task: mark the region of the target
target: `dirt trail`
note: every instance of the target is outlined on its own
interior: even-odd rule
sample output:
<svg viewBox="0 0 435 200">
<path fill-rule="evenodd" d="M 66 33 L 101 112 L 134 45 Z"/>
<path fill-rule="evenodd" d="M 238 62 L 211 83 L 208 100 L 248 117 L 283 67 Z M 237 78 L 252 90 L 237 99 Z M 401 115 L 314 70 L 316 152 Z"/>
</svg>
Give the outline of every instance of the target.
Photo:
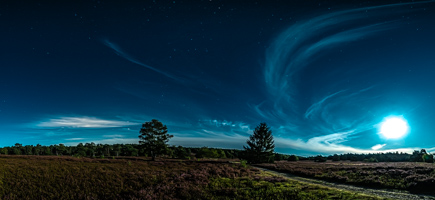
<svg viewBox="0 0 435 200">
<path fill-rule="evenodd" d="M 294 175 L 288 173 L 284 173 L 264 168 L 252 166 L 263 171 L 268 172 L 275 175 L 284 177 L 288 179 L 306 183 L 327 187 L 333 188 L 341 190 L 346 190 L 352 192 L 356 192 L 365 194 L 373 196 L 377 196 L 383 198 L 395 199 L 408 200 L 420 200 L 422 199 L 435 200 L 434 196 L 423 195 L 411 194 L 405 191 L 390 190 L 382 189 L 374 189 L 355 186 L 345 184 L 335 183 L 314 179 L 310 178 L 306 178 Z"/>
</svg>

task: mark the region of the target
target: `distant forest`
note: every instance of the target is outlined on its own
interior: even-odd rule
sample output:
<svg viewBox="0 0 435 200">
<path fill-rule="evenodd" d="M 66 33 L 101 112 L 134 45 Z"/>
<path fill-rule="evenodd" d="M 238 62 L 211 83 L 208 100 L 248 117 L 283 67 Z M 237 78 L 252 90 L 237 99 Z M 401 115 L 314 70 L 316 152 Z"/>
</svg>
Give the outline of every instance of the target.
<svg viewBox="0 0 435 200">
<path fill-rule="evenodd" d="M 121 156 L 139 156 L 148 157 L 143 147 L 138 144 L 111 144 L 80 143 L 75 146 L 66 146 L 62 144 L 46 146 L 38 145 L 24 145 L 17 143 L 13 146 L 0 148 L 0 154 L 7 155 L 46 155 L 69 156 L 80 157 L 103 158 L 113 158 Z M 424 148 L 423 150 L 413 152 L 413 154 L 395 152 L 368 154 L 354 154 L 350 153 L 344 154 L 336 154 L 328 156 L 319 155 L 306 157 L 286 154 L 274 153 L 274 161 L 289 160 L 287 161 L 310 160 L 317 162 L 325 162 L 329 160 L 334 161 L 347 161 L 380 162 L 425 162 L 434 163 L 433 154 L 428 154 Z M 246 155 L 244 150 L 232 149 L 224 149 L 204 147 L 199 148 L 176 146 L 168 146 L 160 157 L 168 158 L 187 159 L 216 158 L 227 159 L 245 159 Z"/>
</svg>

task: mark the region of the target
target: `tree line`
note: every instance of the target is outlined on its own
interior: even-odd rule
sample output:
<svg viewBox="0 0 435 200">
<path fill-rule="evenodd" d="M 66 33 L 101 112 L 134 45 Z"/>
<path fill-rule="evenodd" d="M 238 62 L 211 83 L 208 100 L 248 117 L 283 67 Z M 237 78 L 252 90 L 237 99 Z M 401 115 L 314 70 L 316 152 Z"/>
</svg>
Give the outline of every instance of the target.
<svg viewBox="0 0 435 200">
<path fill-rule="evenodd" d="M 13 146 L 5 147 L 0 148 L 0 154 L 7 155 L 31 155 L 64 156 L 106 158 L 124 156 L 139 156 L 150 157 L 142 146 L 138 144 L 96 144 L 92 142 L 90 143 L 80 143 L 75 146 L 67 146 L 63 144 L 60 144 L 45 146 L 39 144 L 35 145 L 24 145 L 17 143 Z M 160 156 L 166 158 L 192 159 L 205 158 L 214 158 L 243 159 L 244 155 L 244 151 L 239 149 L 225 149 L 205 147 L 194 147 L 172 146 L 167 146 Z M 289 156 L 284 154 L 274 153 L 274 160 L 284 160 Z"/>
<path fill-rule="evenodd" d="M 415 151 L 411 154 L 395 152 L 391 153 L 361 154 L 336 154 L 328 156 L 322 156 L 322 155 L 306 157 L 282 154 L 274 152 L 275 147 L 272 132 L 266 123 L 260 123 L 246 142 L 247 146 L 242 146 L 244 150 L 232 149 L 224 149 L 204 147 L 199 148 L 176 146 L 171 146 L 167 144 L 173 135 L 168 134 L 167 126 L 155 119 L 143 123 L 139 133 L 139 144 L 110 144 L 80 143 L 75 146 L 67 146 L 60 144 L 45 146 L 39 144 L 35 145 L 24 145 L 17 143 L 13 146 L 0 148 L 0 154 L 9 155 L 48 155 L 86 157 L 100 157 L 98 158 L 125 156 L 138 156 L 151 157 L 153 161 L 158 157 L 186 159 L 215 158 L 244 159 L 249 163 L 265 163 L 283 160 L 293 161 L 304 160 L 312 160 L 316 162 L 326 162 L 327 160 L 338 161 L 342 160 L 370 162 L 404 162 L 408 161 L 415 162 L 434 162 L 433 154 L 428 153 L 423 149 L 419 151 Z"/>
<path fill-rule="evenodd" d="M 433 154 L 428 153 L 424 148 L 419 151 L 415 149 L 412 154 L 405 153 L 401 152 L 373 153 L 365 154 L 354 154 L 350 153 L 344 154 L 339 154 L 341 155 L 336 154 L 327 156 L 317 155 L 319 156 L 311 156 L 306 159 L 311 160 L 318 162 L 326 162 L 327 160 L 338 161 L 342 160 L 343 161 L 351 161 L 374 162 L 423 162 L 432 163 L 434 162 L 434 158 Z"/>
</svg>

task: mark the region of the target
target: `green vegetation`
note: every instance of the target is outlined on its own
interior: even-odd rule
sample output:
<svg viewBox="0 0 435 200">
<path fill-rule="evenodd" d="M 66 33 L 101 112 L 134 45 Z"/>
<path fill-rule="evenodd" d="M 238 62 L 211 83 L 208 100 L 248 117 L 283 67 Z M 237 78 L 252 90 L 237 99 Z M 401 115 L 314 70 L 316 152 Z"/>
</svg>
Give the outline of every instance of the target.
<svg viewBox="0 0 435 200">
<path fill-rule="evenodd" d="M 196 156 L 198 158 L 226 158 L 226 156 L 225 152 L 221 149 L 213 149 L 205 147 L 202 147 L 197 151 Z"/>
<path fill-rule="evenodd" d="M 272 199 L 377 199 L 377 198 L 320 187 L 287 180 L 280 177 L 274 177 L 251 167 L 243 167 L 239 165 L 220 161 L 206 161 L 202 162 L 166 160 L 158 161 L 150 161 L 139 159 L 98 159 L 49 156 L 0 156 L 0 199 Z"/>
</svg>

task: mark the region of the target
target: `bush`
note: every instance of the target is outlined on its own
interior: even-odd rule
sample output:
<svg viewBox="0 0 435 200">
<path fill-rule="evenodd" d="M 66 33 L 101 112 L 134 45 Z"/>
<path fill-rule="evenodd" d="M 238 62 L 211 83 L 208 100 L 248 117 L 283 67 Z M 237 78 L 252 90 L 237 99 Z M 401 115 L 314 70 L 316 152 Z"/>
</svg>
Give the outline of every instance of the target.
<svg viewBox="0 0 435 200">
<path fill-rule="evenodd" d="M 190 155 L 190 152 L 186 151 L 186 149 L 184 147 L 180 146 L 179 146 L 175 148 L 174 151 L 174 155 L 176 158 L 185 159 Z"/>
<path fill-rule="evenodd" d="M 219 152 L 215 149 L 208 148 L 206 147 L 201 147 L 203 148 L 199 149 L 196 155 L 197 158 L 219 158 L 220 156 Z"/>
<path fill-rule="evenodd" d="M 316 162 L 326 162 L 327 160 L 327 158 L 320 155 L 319 155 L 315 157 L 314 160 Z"/>
<path fill-rule="evenodd" d="M 288 161 L 298 161 L 299 159 L 299 157 L 295 155 L 291 155 L 288 159 Z"/>
</svg>

